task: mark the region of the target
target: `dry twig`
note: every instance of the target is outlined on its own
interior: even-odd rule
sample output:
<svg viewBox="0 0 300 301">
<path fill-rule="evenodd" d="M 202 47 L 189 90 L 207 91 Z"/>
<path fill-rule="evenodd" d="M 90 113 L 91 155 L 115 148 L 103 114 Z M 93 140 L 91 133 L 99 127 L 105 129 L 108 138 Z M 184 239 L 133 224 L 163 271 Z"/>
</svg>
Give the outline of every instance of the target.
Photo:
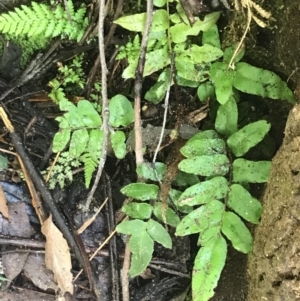
<svg viewBox="0 0 300 301">
<path fill-rule="evenodd" d="M 106 160 L 109 130 L 109 106 L 108 108 L 109 102 L 107 92 L 107 69 L 105 56 L 104 37 L 104 30 L 105 8 L 105 0 L 101 0 L 99 7 L 99 23 L 98 32 L 99 48 L 101 65 L 102 81 L 102 115 L 103 123 L 102 127 L 103 131 L 103 141 L 101 154 L 100 158 L 97 172 L 96 177 L 91 190 L 88 196 L 86 203 L 86 208 L 88 208 L 92 200 L 100 179 L 104 166 Z"/>
<path fill-rule="evenodd" d="M 234 61 L 241 49 L 247 33 L 250 28 L 250 26 L 252 19 L 261 27 L 265 27 L 266 23 L 260 19 L 263 18 L 268 19 L 271 17 L 271 13 L 268 12 L 262 8 L 262 7 L 251 0 L 235 0 L 234 6 L 235 5 L 235 10 L 240 10 L 240 7 L 247 10 L 247 22 L 245 30 L 243 35 L 229 63 L 228 67 L 232 69 L 234 69 Z M 259 16 L 260 17 L 255 16 L 254 12 L 256 12 Z"/>
<path fill-rule="evenodd" d="M 136 162 L 137 166 L 143 163 L 142 137 L 142 128 L 141 130 L 142 125 L 140 113 L 141 113 L 141 94 L 143 78 L 144 68 L 145 63 L 146 59 L 146 54 L 149 35 L 153 17 L 153 0 L 147 0 L 147 15 L 145 27 L 143 34 L 143 37 L 141 43 L 141 48 L 139 57 L 138 64 L 135 75 L 136 75 L 135 80 L 134 88 L 135 94 L 135 100 L 134 104 L 135 120 L 134 128 L 135 138 L 135 146 Z"/>
</svg>

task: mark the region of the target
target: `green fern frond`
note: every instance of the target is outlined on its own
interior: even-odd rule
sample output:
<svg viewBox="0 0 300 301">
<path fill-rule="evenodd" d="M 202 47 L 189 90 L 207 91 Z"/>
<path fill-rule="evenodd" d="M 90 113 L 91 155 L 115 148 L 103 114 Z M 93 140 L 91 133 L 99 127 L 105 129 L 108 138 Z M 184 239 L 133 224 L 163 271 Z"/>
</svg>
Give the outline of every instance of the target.
<svg viewBox="0 0 300 301">
<path fill-rule="evenodd" d="M 87 7 L 83 6 L 82 7 L 78 9 L 76 13 L 75 13 L 73 18 L 76 22 L 80 22 L 80 20 L 83 20 L 86 13 L 86 8 Z"/>
<path fill-rule="evenodd" d="M 91 154 L 90 153 L 86 153 L 81 156 L 81 160 L 82 160 L 84 164 L 85 181 L 85 185 L 87 188 L 91 185 L 90 184 L 92 177 L 93 172 L 96 170 L 98 163 L 93 159 Z"/>
<path fill-rule="evenodd" d="M 35 2 L 33 2 L 31 3 L 33 11 L 35 12 L 36 16 L 38 16 L 39 19 L 43 19 L 48 18 L 50 11 L 50 10 L 47 6 L 43 4 L 39 4 Z"/>
<path fill-rule="evenodd" d="M 31 37 L 30 39 L 26 38 L 18 38 L 14 36 L 7 34 L 4 35 L 4 40 L 6 40 L 10 41 L 15 44 L 19 45 L 22 50 L 22 55 L 20 63 L 20 67 L 24 67 L 32 55 L 36 50 L 41 50 L 46 48 L 49 44 L 50 40 L 45 37 L 43 33 L 42 34 L 35 36 Z"/>
<path fill-rule="evenodd" d="M 60 19 L 64 17 L 65 16 L 65 12 L 64 8 L 60 5 L 58 5 L 55 10 L 54 13 L 56 19 Z"/>
<path fill-rule="evenodd" d="M 74 5 L 72 1 L 73 0 L 68 0 L 67 3 L 70 15 L 73 16 L 74 16 Z"/>
<path fill-rule="evenodd" d="M 40 4 L 41 11 L 42 9 L 44 14 L 44 15 L 46 19 L 53 19 L 54 17 L 53 11 L 51 9 L 50 10 L 48 6 L 44 4 Z"/>
<path fill-rule="evenodd" d="M 0 32 L 6 33 L 12 36 L 18 37 L 19 36 L 26 36 L 30 37 L 37 36 L 43 33 L 48 38 L 52 38 L 60 35 L 67 36 L 72 39 L 80 40 L 87 25 L 87 18 L 84 18 L 86 10 L 83 6 L 76 11 L 75 12 L 72 0 L 68 0 L 68 7 L 72 22 L 69 21 L 68 15 L 62 5 L 58 5 L 53 11 L 48 5 L 35 2 L 31 2 L 31 7 L 23 5 L 19 8 L 15 8 L 15 11 L 3 14 L 0 15 Z"/>
<path fill-rule="evenodd" d="M 24 10 L 22 10 L 19 8 L 15 8 L 15 11 L 20 18 L 20 19 L 24 19 L 24 21 L 27 17 L 27 16 Z"/>
</svg>

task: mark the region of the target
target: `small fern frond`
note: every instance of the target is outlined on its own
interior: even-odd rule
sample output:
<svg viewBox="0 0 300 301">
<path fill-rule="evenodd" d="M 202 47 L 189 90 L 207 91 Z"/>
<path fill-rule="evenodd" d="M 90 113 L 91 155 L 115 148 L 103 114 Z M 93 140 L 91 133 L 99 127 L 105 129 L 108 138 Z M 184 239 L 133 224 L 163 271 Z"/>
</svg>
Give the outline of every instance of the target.
<svg viewBox="0 0 300 301">
<path fill-rule="evenodd" d="M 68 0 L 68 7 L 72 21 L 72 25 L 69 20 L 68 15 L 62 5 L 59 5 L 52 11 L 51 7 L 37 2 L 31 2 L 31 7 L 23 5 L 21 5 L 21 8 L 17 8 L 13 11 L 0 15 L 0 32 L 8 34 L 12 36 L 26 36 L 30 37 L 37 36 L 43 33 L 49 39 L 60 35 L 67 36 L 72 39 L 80 40 L 87 25 L 87 20 L 84 16 L 86 11 L 86 7 L 82 7 L 77 11 L 74 10 L 74 6 L 72 0 Z"/>
<path fill-rule="evenodd" d="M 45 19 L 46 17 L 46 15 L 43 8 L 42 9 L 42 4 L 39 4 L 35 2 L 32 2 L 32 8 L 35 13 L 36 16 L 40 19 Z"/>
<path fill-rule="evenodd" d="M 20 19 L 17 13 L 15 12 L 11 12 L 13 11 L 9 12 L 9 16 L 11 17 L 13 21 L 17 23 L 18 21 L 19 23 Z"/>
<path fill-rule="evenodd" d="M 21 21 L 23 19 L 24 21 L 27 17 L 27 16 L 24 10 L 22 10 L 19 8 L 15 8 L 15 12 L 16 12 L 20 19 Z"/>
<path fill-rule="evenodd" d="M 72 20 L 75 13 L 74 12 L 74 5 L 72 1 L 73 0 L 68 0 L 67 3 L 70 15 L 71 15 L 72 18 Z"/>
<path fill-rule="evenodd" d="M 45 37 L 54 37 L 60 34 L 54 35 L 56 24 L 55 20 L 51 20 L 48 24 L 47 28 L 45 32 Z"/>
<path fill-rule="evenodd" d="M 44 15 L 46 19 L 54 19 L 54 15 L 52 10 L 49 8 L 50 7 L 44 4 L 40 4 L 41 11 L 42 9 L 44 14 Z"/>
<path fill-rule="evenodd" d="M 79 22 L 84 19 L 84 17 L 86 13 L 86 7 L 84 6 L 80 8 L 79 8 L 75 14 L 74 15 L 74 20 L 77 22 Z"/>
<path fill-rule="evenodd" d="M 84 165 L 85 182 L 85 186 L 88 188 L 90 185 L 92 177 L 93 172 L 95 171 L 98 164 L 92 157 L 93 156 L 89 153 L 86 153 L 81 156 L 81 160 L 83 161 Z"/>
<path fill-rule="evenodd" d="M 58 5 L 55 10 L 54 13 L 56 19 L 60 19 L 64 17 L 65 15 L 65 11 L 61 5 Z"/>
<path fill-rule="evenodd" d="M 24 20 L 31 19 L 35 17 L 34 11 L 30 9 L 30 7 L 25 5 L 21 5 L 21 7 L 24 11 L 26 15 L 26 18 L 22 19 Z"/>
</svg>

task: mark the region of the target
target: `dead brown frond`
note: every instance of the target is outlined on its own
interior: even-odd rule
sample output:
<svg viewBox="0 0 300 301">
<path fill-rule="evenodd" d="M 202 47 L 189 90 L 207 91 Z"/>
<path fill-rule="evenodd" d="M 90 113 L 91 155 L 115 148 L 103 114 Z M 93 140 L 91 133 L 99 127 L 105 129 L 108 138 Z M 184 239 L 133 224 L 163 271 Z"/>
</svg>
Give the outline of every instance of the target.
<svg viewBox="0 0 300 301">
<path fill-rule="evenodd" d="M 238 12 L 239 9 L 246 10 L 247 16 L 247 22 L 245 30 L 243 35 L 231 59 L 229 63 L 229 68 L 235 69 L 234 68 L 234 63 L 233 63 L 237 55 L 242 47 L 244 41 L 247 33 L 250 28 L 251 21 L 254 20 L 258 26 L 262 27 L 266 27 L 266 23 L 261 18 L 268 19 L 271 17 L 271 13 L 265 10 L 259 5 L 253 1 L 251 0 L 234 0 L 234 4 L 235 8 Z"/>
<path fill-rule="evenodd" d="M 259 5 L 253 1 L 251 0 L 235 0 L 235 8 L 236 10 L 240 10 L 240 7 L 242 7 L 242 9 L 246 9 L 249 14 L 249 11 L 252 19 L 261 27 L 265 27 L 267 25 L 266 24 L 261 18 L 269 19 L 271 15 L 271 13 L 265 10 Z"/>
</svg>

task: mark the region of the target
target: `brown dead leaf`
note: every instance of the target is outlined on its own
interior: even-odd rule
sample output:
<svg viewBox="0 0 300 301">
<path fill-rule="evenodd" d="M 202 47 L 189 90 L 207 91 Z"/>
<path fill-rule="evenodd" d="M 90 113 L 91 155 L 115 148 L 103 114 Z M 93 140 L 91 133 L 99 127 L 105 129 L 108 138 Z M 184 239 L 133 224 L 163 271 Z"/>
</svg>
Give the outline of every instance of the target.
<svg viewBox="0 0 300 301">
<path fill-rule="evenodd" d="M 2 257 L 2 261 L 4 273 L 6 278 L 10 280 L 12 280 L 16 278 L 23 269 L 24 266 L 28 257 L 28 253 L 21 253 L 16 251 L 16 253 L 11 253 L 3 254 Z"/>
<path fill-rule="evenodd" d="M 69 250 L 68 245 L 62 234 L 52 221 L 52 216 L 50 215 L 48 219 L 44 223 L 41 229 L 46 238 L 45 253 L 45 260 L 47 268 L 53 271 L 56 280 L 63 294 L 66 292 L 73 294 L 73 289 L 71 269 L 71 256 Z"/>
<path fill-rule="evenodd" d="M 7 204 L 7 202 L 2 186 L 0 182 L 0 213 L 2 213 L 2 214 L 5 218 L 9 220 L 10 219 L 9 212 Z"/>
<path fill-rule="evenodd" d="M 5 235 L 15 236 L 28 238 L 35 233 L 35 232 L 31 225 L 30 224 L 29 218 L 26 212 L 26 208 L 25 203 L 21 202 L 22 203 L 9 203 L 8 206 L 9 211 L 10 221 L 4 219 L 1 214 L 0 217 L 0 234 Z"/>
<path fill-rule="evenodd" d="M 50 270 L 46 268 L 45 263 L 45 256 L 46 255 L 37 253 L 38 254 L 30 254 L 28 257 L 26 262 L 24 266 L 24 272 L 25 276 L 33 282 L 36 286 L 42 290 L 46 291 L 47 289 L 51 289 L 57 292 L 58 288 L 58 287 L 54 280 L 53 274 Z"/>
<path fill-rule="evenodd" d="M 32 204 L 35 209 L 36 213 L 38 215 L 41 225 L 45 221 L 47 217 L 43 208 L 42 203 L 38 194 L 35 188 L 27 170 L 25 167 L 23 162 L 20 156 L 16 156 L 18 157 L 18 162 L 19 162 L 23 172 L 28 187 L 31 195 L 32 197 Z"/>
</svg>

